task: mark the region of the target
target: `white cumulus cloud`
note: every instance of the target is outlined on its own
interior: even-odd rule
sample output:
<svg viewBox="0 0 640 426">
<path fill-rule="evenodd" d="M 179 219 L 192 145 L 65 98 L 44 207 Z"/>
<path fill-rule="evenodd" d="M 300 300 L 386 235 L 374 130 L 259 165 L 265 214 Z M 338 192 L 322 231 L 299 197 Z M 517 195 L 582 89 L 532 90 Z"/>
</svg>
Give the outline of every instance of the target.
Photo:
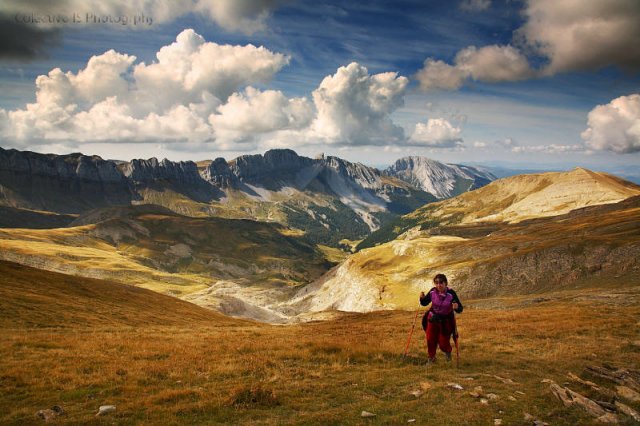
<svg viewBox="0 0 640 426">
<path fill-rule="evenodd" d="M 607 150 L 622 154 L 640 152 L 640 94 L 634 94 L 627 96 L 622 96 L 613 100 L 609 104 L 596 106 L 588 115 L 588 127 L 581 135 L 588 147 L 595 150 Z"/>
<path fill-rule="evenodd" d="M 157 62 L 133 64 L 137 58 L 111 50 L 89 60 L 86 67 L 76 73 L 63 71 L 57 68 L 36 78 L 36 101 L 21 109 L 3 112 L 2 136 L 19 144 L 34 143 L 48 143 L 61 140 L 76 142 L 99 141 L 121 142 L 138 141 L 212 141 L 215 133 L 208 120 L 209 115 L 226 102 L 233 93 L 251 84 L 268 82 L 289 60 L 285 55 L 272 52 L 262 47 L 220 45 L 206 41 L 192 30 L 185 30 L 178 35 L 175 42 L 157 52 Z"/>
<path fill-rule="evenodd" d="M 0 136 L 13 146 L 26 147 L 36 144 L 129 143 L 161 143 L 182 151 L 207 143 L 220 150 L 246 149 L 250 147 L 313 144 L 332 144 L 336 146 L 410 144 L 418 143 L 435 147 L 451 146 L 459 137 L 459 131 L 447 122 L 431 121 L 410 140 L 405 137 L 403 128 L 393 122 L 390 114 L 403 105 L 408 79 L 393 72 L 370 74 L 364 66 L 354 63 L 338 68 L 335 74 L 325 77 L 309 97 L 289 98 L 278 90 L 257 90 L 254 85 L 268 83 L 279 70 L 289 62 L 289 57 L 262 47 L 221 45 L 207 41 L 192 30 L 183 30 L 174 42 L 160 49 L 152 63 L 136 62 L 136 57 L 111 50 L 91 58 L 83 68 L 75 72 L 54 69 L 36 79 L 36 100 L 23 108 L 10 111 L 0 110 Z"/>
<path fill-rule="evenodd" d="M 325 77 L 318 87 L 312 94 L 314 103 L 317 110 L 317 115 L 311 126 L 309 137 L 319 139 L 325 143 L 352 145 L 377 144 L 381 145 L 404 141 L 404 130 L 393 123 L 389 115 L 398 108 L 403 105 L 408 79 L 393 72 L 370 75 L 366 68 L 354 62 L 346 66 L 340 67 L 335 74 Z"/>
<path fill-rule="evenodd" d="M 426 123 L 417 123 L 409 141 L 412 144 L 434 148 L 452 148 L 462 146 L 461 129 L 454 126 L 446 120 L 442 118 L 429 119 Z"/>
<path fill-rule="evenodd" d="M 189 29 L 179 33 L 175 42 L 170 45 L 162 47 L 156 55 L 157 61 L 150 64 L 141 63 L 135 66 L 133 75 L 138 91 L 138 101 L 144 103 L 146 109 L 157 111 L 172 105 L 177 102 L 184 104 L 204 102 L 203 96 L 210 95 L 223 102 L 238 89 L 252 83 L 267 83 L 283 67 L 288 64 L 289 58 L 283 54 L 270 52 L 267 48 L 250 45 L 243 46 L 221 45 L 207 41 L 193 30 Z"/>
<path fill-rule="evenodd" d="M 284 130 L 297 130 L 306 128 L 310 124 L 315 112 L 312 104 L 305 98 L 297 98 L 289 99 L 280 91 L 269 90 L 262 92 L 252 87 L 248 87 L 244 93 L 235 93 L 229 98 L 227 103 L 219 107 L 215 113 L 210 116 L 209 120 L 215 132 L 217 143 L 228 144 L 254 138 L 258 135 Z"/>
</svg>

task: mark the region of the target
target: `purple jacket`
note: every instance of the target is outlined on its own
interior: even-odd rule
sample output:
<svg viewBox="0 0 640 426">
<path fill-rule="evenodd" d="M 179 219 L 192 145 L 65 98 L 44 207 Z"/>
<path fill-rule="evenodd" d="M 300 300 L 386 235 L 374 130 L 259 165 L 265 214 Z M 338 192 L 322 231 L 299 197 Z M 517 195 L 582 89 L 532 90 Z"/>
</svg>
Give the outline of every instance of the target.
<svg viewBox="0 0 640 426">
<path fill-rule="evenodd" d="M 420 298 L 420 305 L 425 306 L 432 302 L 432 306 L 430 310 L 436 313 L 444 315 L 450 314 L 453 310 L 452 304 L 457 302 L 458 308 L 454 311 L 460 314 L 463 310 L 463 306 L 454 290 L 449 288 L 448 287 L 444 295 L 440 295 L 434 286 L 423 298 Z"/>
</svg>

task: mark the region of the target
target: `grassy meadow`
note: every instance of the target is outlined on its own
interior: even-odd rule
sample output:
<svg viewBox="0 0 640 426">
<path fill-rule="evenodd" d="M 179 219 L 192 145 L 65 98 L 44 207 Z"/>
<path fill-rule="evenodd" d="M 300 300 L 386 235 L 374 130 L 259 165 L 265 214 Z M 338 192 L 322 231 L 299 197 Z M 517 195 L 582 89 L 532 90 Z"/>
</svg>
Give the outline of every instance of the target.
<svg viewBox="0 0 640 426">
<path fill-rule="evenodd" d="M 502 418 L 502 424 L 533 424 L 532 420 L 525 421 L 525 413 L 550 424 L 600 424 L 579 407 L 564 407 L 542 380 L 549 379 L 583 394 L 601 400 L 610 394 L 595 395 L 593 390 L 568 378 L 570 372 L 614 391 L 615 384 L 589 375 L 584 368 L 606 364 L 623 368 L 637 368 L 640 360 L 640 288 L 632 287 L 600 293 L 588 290 L 533 296 L 466 301 L 466 310 L 459 318 L 461 356 L 459 364 L 439 361 L 427 367 L 423 334 L 418 323 L 406 359 L 402 355 L 416 311 L 392 311 L 357 314 L 337 313 L 332 320 L 284 326 L 274 326 L 230 319 L 179 300 L 143 289 L 107 282 L 41 271 L 0 261 L 0 326 L 0 425 L 44 424 L 35 412 L 58 405 L 66 412 L 50 422 L 56 424 L 398 424 L 454 424 L 489 425 Z M 100 405 L 116 405 L 116 412 L 95 418 Z M 479 385 L 487 404 L 469 394 Z M 462 385 L 463 391 L 446 387 L 449 382 Z M 640 411 L 640 402 L 621 401 Z M 361 411 L 376 413 L 374 418 L 361 418 Z M 619 415 L 622 424 L 632 424 L 630 418 Z"/>
</svg>

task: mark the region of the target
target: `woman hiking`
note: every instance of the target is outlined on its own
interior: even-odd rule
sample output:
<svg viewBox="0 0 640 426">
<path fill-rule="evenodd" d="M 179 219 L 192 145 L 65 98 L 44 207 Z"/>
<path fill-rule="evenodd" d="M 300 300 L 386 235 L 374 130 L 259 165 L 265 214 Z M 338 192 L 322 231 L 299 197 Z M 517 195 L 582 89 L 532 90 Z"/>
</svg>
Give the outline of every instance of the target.
<svg viewBox="0 0 640 426">
<path fill-rule="evenodd" d="M 437 274 L 433 280 L 434 286 L 428 293 L 420 292 L 420 304 L 425 307 L 431 302 L 431 308 L 425 314 L 422 320 L 422 326 L 425 331 L 429 358 L 428 363 L 433 363 L 436 359 L 436 350 L 438 346 L 444 353 L 447 361 L 451 360 L 452 347 L 450 341 L 451 336 L 455 333 L 456 329 L 454 311 L 461 314 L 463 307 L 455 291 L 449 288 L 447 279 L 444 274 Z M 453 339 L 458 339 L 456 334 Z"/>
</svg>

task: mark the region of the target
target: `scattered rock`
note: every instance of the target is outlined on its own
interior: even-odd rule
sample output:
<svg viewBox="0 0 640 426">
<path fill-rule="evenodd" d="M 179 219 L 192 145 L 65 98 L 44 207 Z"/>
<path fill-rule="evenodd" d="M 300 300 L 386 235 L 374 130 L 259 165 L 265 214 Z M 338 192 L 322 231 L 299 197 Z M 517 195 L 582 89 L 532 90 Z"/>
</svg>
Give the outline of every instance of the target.
<svg viewBox="0 0 640 426">
<path fill-rule="evenodd" d="M 499 399 L 499 396 L 493 393 L 490 393 L 486 395 L 487 398 L 491 400 L 495 400 Z"/>
<path fill-rule="evenodd" d="M 521 391 L 515 391 L 516 394 L 523 396 L 525 395 L 525 393 Z"/>
<path fill-rule="evenodd" d="M 535 420 L 534 416 L 526 412 L 524 414 L 524 421 L 527 422 L 531 422 Z"/>
<path fill-rule="evenodd" d="M 569 372 L 567 375 L 570 379 L 584 385 L 588 386 L 597 391 L 600 391 L 600 387 L 596 384 L 592 382 L 583 380 L 572 372 Z"/>
<path fill-rule="evenodd" d="M 480 403 L 484 405 L 488 405 L 489 403 L 489 401 L 485 398 L 481 398 L 480 401 Z"/>
<path fill-rule="evenodd" d="M 114 405 L 104 405 L 99 407 L 99 410 L 96 416 L 101 416 L 116 411 L 116 406 Z"/>
<path fill-rule="evenodd" d="M 514 397 L 510 395 L 509 397 L 508 395 L 508 399 L 513 402 L 517 401 L 518 400 Z"/>
<path fill-rule="evenodd" d="M 618 386 L 616 387 L 617 393 L 618 395 L 630 401 L 635 402 L 640 402 L 640 393 L 637 392 L 630 388 L 626 386 Z"/>
<path fill-rule="evenodd" d="M 482 395 L 478 394 L 480 393 L 474 392 L 473 391 L 468 394 L 474 398 L 478 398 Z"/>
<path fill-rule="evenodd" d="M 541 383 L 546 384 L 555 384 L 555 381 L 554 381 L 550 379 L 543 379 L 541 382 Z"/>
<path fill-rule="evenodd" d="M 597 418 L 598 421 L 604 423 L 609 423 L 616 424 L 618 423 L 618 419 L 616 415 L 612 413 L 607 413 Z"/>
<path fill-rule="evenodd" d="M 564 405 L 568 407 L 575 404 L 580 406 L 591 415 L 597 418 L 599 422 L 608 423 L 617 423 L 617 417 L 613 413 L 608 413 L 598 404 L 594 401 L 566 387 L 563 388 L 556 384 L 551 384 L 551 390 L 557 398 L 561 400 Z"/>
<path fill-rule="evenodd" d="M 637 411 L 630 407 L 616 400 L 615 404 L 616 408 L 621 412 L 632 418 L 637 422 L 640 422 L 640 415 Z"/>
<path fill-rule="evenodd" d="M 366 411 L 362 411 L 361 413 L 361 417 L 364 418 L 369 418 L 376 417 L 376 414 Z"/>
<path fill-rule="evenodd" d="M 459 384 L 450 382 L 449 382 L 448 384 L 447 382 L 447 387 L 452 388 L 450 389 L 461 390 L 465 389 Z"/>
<path fill-rule="evenodd" d="M 412 423 L 416 422 L 416 419 L 410 419 L 406 422 L 408 423 Z"/>
<path fill-rule="evenodd" d="M 494 424 L 495 426 L 499 426 L 502 425 L 502 419 L 497 418 L 495 419 L 494 420 Z"/>
<path fill-rule="evenodd" d="M 420 390 L 414 390 L 409 393 L 412 395 L 416 398 L 417 398 L 421 397 L 424 393 L 424 391 Z"/>
<path fill-rule="evenodd" d="M 533 422 L 534 426 L 549 426 L 549 424 L 540 420 L 536 420 Z"/>
<path fill-rule="evenodd" d="M 50 422 L 51 421 L 56 417 L 60 415 L 64 414 L 64 412 L 63 408 L 57 405 L 56 405 L 49 409 L 39 410 L 36 414 L 36 416 L 42 419 L 46 422 Z"/>
<path fill-rule="evenodd" d="M 516 384 L 518 383 L 509 378 L 504 378 L 500 376 L 496 375 L 493 376 L 493 377 L 499 380 L 503 383 L 508 384 Z"/>
</svg>

